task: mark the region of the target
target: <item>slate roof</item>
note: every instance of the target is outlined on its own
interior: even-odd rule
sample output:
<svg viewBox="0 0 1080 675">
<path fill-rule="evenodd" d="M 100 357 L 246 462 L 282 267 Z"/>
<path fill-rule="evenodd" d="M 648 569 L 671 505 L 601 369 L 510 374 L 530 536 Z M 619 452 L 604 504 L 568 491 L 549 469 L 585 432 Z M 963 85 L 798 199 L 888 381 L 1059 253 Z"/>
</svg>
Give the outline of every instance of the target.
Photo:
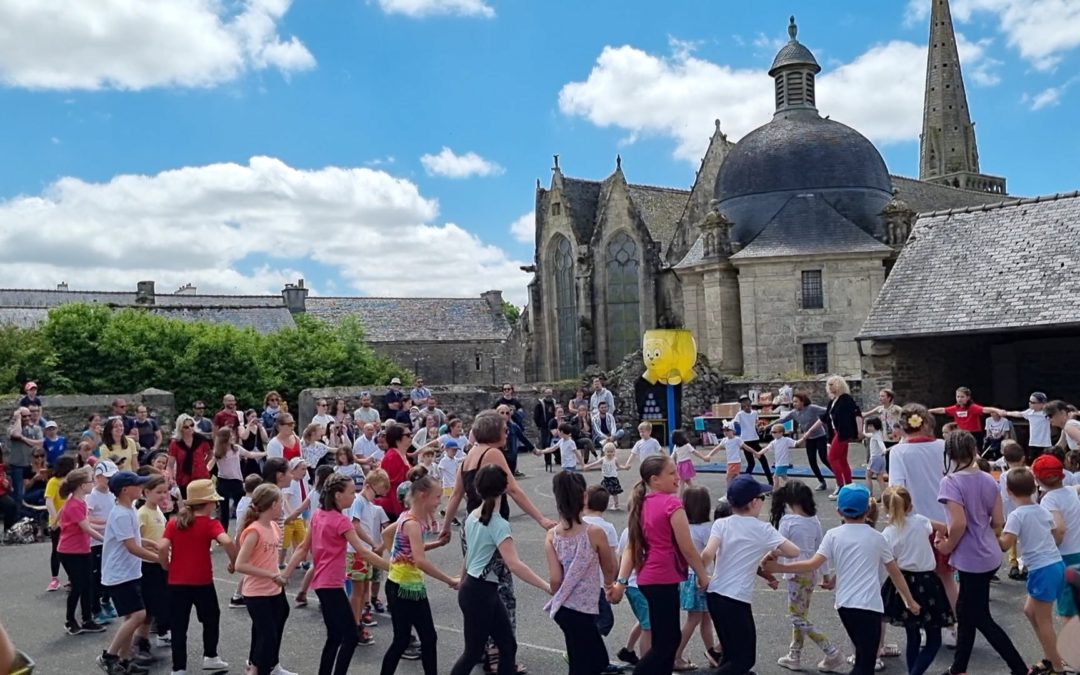
<svg viewBox="0 0 1080 675">
<path fill-rule="evenodd" d="M 673 267 L 673 269 L 686 269 L 702 263 L 705 259 L 704 235 L 699 234 L 685 256 L 677 263 Z"/>
<path fill-rule="evenodd" d="M 689 190 L 630 184 L 629 189 L 630 196 L 637 207 L 653 239 L 660 247 L 660 254 L 662 257 L 675 233 L 680 218 L 686 207 L 690 194 Z"/>
<path fill-rule="evenodd" d="M 891 249 L 862 230 L 839 212 L 824 198 L 811 194 L 802 194 L 791 197 L 773 217 L 758 235 L 730 258 L 734 261 L 772 257 L 838 253 L 861 253 L 890 255 Z M 810 226 L 818 236 L 807 236 Z"/>
<path fill-rule="evenodd" d="M 496 310 L 483 298 L 398 298 L 309 296 L 306 301 L 306 313 L 334 323 L 345 316 L 354 316 L 360 321 L 370 342 L 471 341 L 506 340 L 512 329 L 501 309 Z"/>
<path fill-rule="evenodd" d="M 591 239 L 595 223 L 601 186 L 600 182 L 587 180 L 564 177 L 562 190 L 572 219 L 572 227 L 579 240 L 587 242 Z"/>
<path fill-rule="evenodd" d="M 820 67 L 813 54 L 808 48 L 793 38 L 789 42 L 784 45 L 775 56 L 769 71 L 771 77 L 778 68 L 790 65 L 804 65 L 817 67 L 815 72 L 820 72 Z"/>
<path fill-rule="evenodd" d="M 1080 192 L 923 214 L 916 222 L 911 237 L 886 280 L 857 339 L 927 336 L 1080 325 Z M 933 302 L 925 302 L 928 293 L 932 293 Z"/>
<path fill-rule="evenodd" d="M 898 191 L 897 195 L 917 213 L 921 213 L 1004 202 L 1016 198 L 1003 195 L 962 189 L 922 181 L 907 177 L 890 175 L 894 189 Z"/>
</svg>

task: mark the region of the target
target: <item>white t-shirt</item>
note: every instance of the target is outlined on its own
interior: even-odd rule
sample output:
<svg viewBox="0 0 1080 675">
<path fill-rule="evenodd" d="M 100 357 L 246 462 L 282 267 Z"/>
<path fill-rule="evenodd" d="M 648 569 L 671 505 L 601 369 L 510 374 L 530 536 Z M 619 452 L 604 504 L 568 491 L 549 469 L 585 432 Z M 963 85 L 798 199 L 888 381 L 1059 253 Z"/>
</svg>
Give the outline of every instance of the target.
<svg viewBox="0 0 1080 675">
<path fill-rule="evenodd" d="M 1051 427 L 1049 419 L 1043 411 L 1036 411 L 1030 408 L 1020 413 L 1028 421 L 1029 427 L 1029 446 L 1046 448 L 1051 446 Z"/>
<path fill-rule="evenodd" d="M 782 437 L 773 439 L 769 445 L 772 449 L 774 453 L 774 465 L 778 467 L 792 466 L 791 455 L 791 450 L 795 447 L 796 441 L 790 437 L 782 436 Z"/>
<path fill-rule="evenodd" d="M 350 510 L 350 518 L 355 521 L 359 521 L 364 530 L 374 541 L 379 542 L 382 535 L 382 527 L 390 521 L 381 506 L 375 504 L 369 501 L 361 494 L 357 494 Z M 370 549 L 366 542 L 362 542 L 366 548 Z M 350 544 L 349 549 L 353 550 Z"/>
<path fill-rule="evenodd" d="M 1066 438 L 1067 447 L 1071 450 L 1080 449 L 1080 441 L 1074 440 L 1073 437 L 1068 435 L 1067 431 L 1070 427 L 1075 428 L 1080 428 L 1080 420 L 1070 419 L 1066 421 L 1065 426 L 1062 431 L 1062 433 Z"/>
<path fill-rule="evenodd" d="M 1060 513 L 1066 526 L 1066 531 L 1062 541 L 1058 548 L 1061 555 L 1067 555 L 1080 553 L 1080 498 L 1075 490 L 1067 488 L 1061 488 L 1046 492 L 1040 501 L 1041 506 L 1052 513 L 1056 512 Z"/>
<path fill-rule="evenodd" d="M 697 551 L 700 553 L 704 550 L 710 538 L 713 522 L 703 522 L 705 523 L 690 524 L 689 527 L 692 541 Z"/>
<path fill-rule="evenodd" d="M 249 508 L 251 503 L 251 497 L 245 494 L 237 503 L 235 511 L 236 519 L 234 540 L 238 539 L 241 532 L 241 528 L 246 512 Z"/>
<path fill-rule="evenodd" d="M 759 415 L 757 411 L 752 411 L 748 412 L 740 410 L 734 417 L 734 422 L 739 425 L 739 437 L 746 442 L 755 441 L 759 440 L 757 429 L 757 424 Z"/>
<path fill-rule="evenodd" d="M 601 473 L 604 478 L 618 478 L 618 463 L 616 459 L 609 459 L 605 457 L 601 463 Z"/>
<path fill-rule="evenodd" d="M 882 431 L 876 431 L 870 436 L 869 445 L 870 458 L 880 457 L 884 457 L 885 453 L 885 447 L 883 435 Z"/>
<path fill-rule="evenodd" d="M 444 453 L 438 464 L 438 469 L 442 487 L 446 487 L 453 488 L 456 483 L 456 479 L 459 468 L 466 455 L 459 449 L 454 457 L 448 453 Z"/>
<path fill-rule="evenodd" d="M 577 457 L 577 446 L 574 440 L 570 438 L 559 438 L 558 445 L 560 454 L 561 464 L 564 469 L 573 469 L 578 468 Z"/>
<path fill-rule="evenodd" d="M 904 486 L 912 496 L 914 512 L 935 521 L 944 522 L 946 518 L 944 505 L 938 501 L 941 481 L 944 475 L 944 441 L 939 439 L 915 443 L 899 443 L 892 448 L 890 456 L 889 486 Z"/>
<path fill-rule="evenodd" d="M 740 437 L 736 436 L 729 438 L 726 437 L 721 439 L 719 445 L 725 449 L 726 455 L 726 462 L 729 464 L 741 464 L 742 458 L 742 454 L 741 449 L 743 441 Z"/>
<path fill-rule="evenodd" d="M 1052 530 L 1054 523 L 1053 515 L 1043 506 L 1036 504 L 1019 505 L 1008 517 L 1002 532 L 1016 535 L 1018 539 L 1018 552 L 1028 570 L 1036 570 L 1061 561 L 1061 555 L 1053 539 Z"/>
<path fill-rule="evenodd" d="M 361 434 L 353 444 L 353 452 L 355 457 L 368 458 L 374 455 L 379 450 L 374 436 L 370 439 Z"/>
<path fill-rule="evenodd" d="M 364 479 L 363 471 L 359 465 L 354 463 L 342 465 L 338 464 L 333 466 L 335 473 L 337 473 L 348 476 L 352 479 L 357 489 L 362 487 Z"/>
<path fill-rule="evenodd" d="M 692 461 L 694 457 L 694 449 L 692 445 L 686 444 L 675 448 L 673 452 L 673 458 L 676 463 L 679 463 L 687 460 Z"/>
<path fill-rule="evenodd" d="M 857 523 L 838 526 L 826 532 L 818 551 L 832 564 L 836 576 L 835 605 L 837 609 L 842 607 L 882 612 L 881 586 L 885 576 L 885 565 L 894 559 L 890 546 L 883 535 L 866 524 Z"/>
<path fill-rule="evenodd" d="M 620 535 L 618 543 L 617 559 L 620 560 L 624 552 L 628 545 L 628 540 L 629 532 L 628 528 L 624 528 Z M 637 579 L 637 571 L 632 567 L 628 580 L 627 586 L 629 587 L 638 588 Z"/>
<path fill-rule="evenodd" d="M 1012 425 L 1010 421 L 1003 417 L 996 420 L 991 416 L 986 419 L 984 427 L 988 438 L 997 439 L 1001 439 L 1012 429 Z"/>
<path fill-rule="evenodd" d="M 372 423 L 378 425 L 380 422 L 380 416 L 378 410 L 369 406 L 368 408 L 358 407 L 354 412 L 353 417 L 355 422 L 362 424 Z"/>
<path fill-rule="evenodd" d="M 1007 489 L 1007 479 L 1008 473 L 1013 469 L 1007 469 L 1000 474 L 999 481 L 999 485 L 1003 509 L 1003 516 L 1006 517 L 1017 507 Z"/>
<path fill-rule="evenodd" d="M 142 542 L 138 517 L 135 509 L 117 504 L 110 512 L 104 534 L 101 569 L 102 573 L 101 583 L 105 586 L 114 586 L 141 578 L 141 559 L 126 549 L 125 541 L 134 539 L 136 544 L 141 546 Z"/>
<path fill-rule="evenodd" d="M 614 553 L 618 550 L 619 544 L 618 533 L 613 524 L 607 521 L 601 516 L 584 515 L 581 520 L 586 524 L 595 526 L 603 530 L 608 543 Z"/>
<path fill-rule="evenodd" d="M 107 523 L 109 516 L 115 505 L 115 498 L 110 491 L 101 492 L 95 488 L 86 496 L 85 502 L 87 506 L 88 518 L 101 521 Z M 92 537 L 91 542 L 91 547 L 100 547 L 103 543 Z"/>
<path fill-rule="evenodd" d="M 654 455 L 663 455 L 663 450 L 658 440 L 651 437 L 647 439 L 639 439 L 632 448 L 631 453 L 637 456 L 639 461 L 643 461 L 648 457 Z"/>
<path fill-rule="evenodd" d="M 1064 470 L 1063 485 L 1067 487 L 1071 486 L 1075 486 L 1080 484 L 1080 473 Z"/>
<path fill-rule="evenodd" d="M 754 582 L 758 568 L 763 557 L 783 544 L 785 539 L 778 531 L 756 517 L 736 514 L 729 517 L 716 520 L 711 527 L 710 540 L 719 539 L 720 545 L 715 559 L 713 575 L 706 591 L 747 603 L 752 602 Z"/>
<path fill-rule="evenodd" d="M 303 497 L 301 491 L 300 481 L 296 480 L 292 480 L 290 485 L 281 490 L 284 498 L 284 512 L 286 517 L 301 506 L 303 502 Z"/>
<path fill-rule="evenodd" d="M 325 427 L 325 432 L 328 433 L 330 425 L 335 424 L 335 417 L 328 414 L 321 415 L 315 415 L 312 419 L 311 424 L 319 424 Z"/>
<path fill-rule="evenodd" d="M 933 550 L 929 538 L 933 530 L 930 520 L 919 514 L 908 513 L 902 528 L 890 523 L 882 533 L 888 543 L 899 568 L 904 571 L 915 572 L 922 572 L 933 571 L 936 566 Z"/>
</svg>

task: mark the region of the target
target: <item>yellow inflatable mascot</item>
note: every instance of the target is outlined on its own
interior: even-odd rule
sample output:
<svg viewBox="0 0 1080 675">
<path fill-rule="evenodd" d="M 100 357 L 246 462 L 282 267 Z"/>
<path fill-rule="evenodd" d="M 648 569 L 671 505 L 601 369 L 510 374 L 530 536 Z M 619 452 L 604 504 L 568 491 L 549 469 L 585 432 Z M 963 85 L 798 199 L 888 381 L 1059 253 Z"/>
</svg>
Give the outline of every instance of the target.
<svg viewBox="0 0 1080 675">
<path fill-rule="evenodd" d="M 643 359 L 646 370 L 643 376 L 650 384 L 659 383 L 673 385 L 689 383 L 696 377 L 694 369 L 697 354 L 696 341 L 691 331 L 684 329 L 656 329 L 646 331 L 643 337 Z"/>
</svg>

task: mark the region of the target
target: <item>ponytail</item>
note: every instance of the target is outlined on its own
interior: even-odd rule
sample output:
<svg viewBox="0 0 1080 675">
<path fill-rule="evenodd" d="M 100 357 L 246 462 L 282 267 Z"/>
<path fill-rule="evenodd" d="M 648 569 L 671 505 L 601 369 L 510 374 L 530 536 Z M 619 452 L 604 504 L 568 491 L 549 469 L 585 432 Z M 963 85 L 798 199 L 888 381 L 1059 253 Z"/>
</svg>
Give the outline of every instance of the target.
<svg viewBox="0 0 1080 675">
<path fill-rule="evenodd" d="M 223 426 L 216 431 L 214 435 L 214 442 L 213 453 L 215 458 L 219 461 L 223 459 L 231 448 L 232 444 L 232 430 L 227 426 Z"/>
<path fill-rule="evenodd" d="M 890 523 L 900 529 L 904 528 L 906 524 L 906 517 L 907 511 L 912 507 L 912 499 L 908 490 L 901 486 L 893 486 L 886 489 L 882 495 L 881 503 L 886 509 Z"/>
<path fill-rule="evenodd" d="M 185 530 L 189 528 L 193 525 L 195 518 L 195 514 L 191 506 L 184 502 L 181 506 L 178 514 L 176 518 L 177 527 L 181 530 Z"/>
<path fill-rule="evenodd" d="M 279 488 L 272 483 L 263 483 L 254 490 L 251 497 L 251 502 L 240 525 L 240 532 L 242 532 L 249 526 L 258 520 L 260 516 L 271 508 L 281 499 L 281 493 Z"/>
<path fill-rule="evenodd" d="M 628 549 L 631 555 L 634 570 L 640 570 L 648 547 L 644 537 L 642 523 L 642 513 L 643 503 L 647 490 L 646 482 L 643 478 L 637 482 L 631 492 L 628 516 Z"/>
<path fill-rule="evenodd" d="M 483 501 L 479 518 L 480 522 L 485 526 L 489 524 L 494 512 L 496 504 L 504 494 L 508 485 L 507 473 L 500 467 L 493 464 L 482 466 L 478 471 L 474 480 L 474 488 Z"/>
</svg>

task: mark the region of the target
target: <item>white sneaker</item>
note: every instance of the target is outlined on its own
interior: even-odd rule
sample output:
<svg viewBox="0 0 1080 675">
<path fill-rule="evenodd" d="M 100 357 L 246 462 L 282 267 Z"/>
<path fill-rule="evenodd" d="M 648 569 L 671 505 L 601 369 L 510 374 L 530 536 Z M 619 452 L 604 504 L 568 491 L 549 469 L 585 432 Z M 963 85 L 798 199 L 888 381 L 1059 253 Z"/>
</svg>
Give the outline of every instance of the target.
<svg viewBox="0 0 1080 675">
<path fill-rule="evenodd" d="M 946 629 L 943 635 L 943 644 L 948 648 L 955 649 L 957 644 L 957 636 L 956 627 Z"/>
<path fill-rule="evenodd" d="M 215 671 L 222 670 L 226 670 L 229 668 L 229 664 L 221 659 L 219 655 L 212 657 L 203 657 L 203 670 Z"/>
<path fill-rule="evenodd" d="M 178 671 L 172 671 L 172 675 L 187 675 L 187 671 L 185 670 L 182 670 Z"/>
<path fill-rule="evenodd" d="M 291 671 L 286 670 L 279 664 L 274 667 L 275 668 L 271 671 L 271 675 L 299 675 Z"/>
<path fill-rule="evenodd" d="M 885 664 L 881 658 L 876 658 L 874 667 L 875 671 L 883 671 L 885 668 Z M 846 660 L 848 664 L 854 665 L 855 661 L 855 655 L 853 654 L 848 656 Z"/>
<path fill-rule="evenodd" d="M 167 633 L 163 635 L 155 635 L 151 637 L 151 642 L 154 647 L 160 648 L 171 647 L 171 635 Z"/>
<path fill-rule="evenodd" d="M 835 501 L 838 497 L 839 491 L 839 487 L 835 490 L 826 497 L 830 500 Z"/>
<path fill-rule="evenodd" d="M 779 658 L 777 662 L 778 665 L 786 669 L 794 671 L 802 671 L 800 655 L 790 653 Z"/>
<path fill-rule="evenodd" d="M 817 668 L 820 672 L 827 673 L 832 673 L 845 672 L 848 670 L 845 666 L 845 659 L 843 653 L 838 650 L 831 655 L 828 655 L 821 661 L 817 664 Z"/>
</svg>

